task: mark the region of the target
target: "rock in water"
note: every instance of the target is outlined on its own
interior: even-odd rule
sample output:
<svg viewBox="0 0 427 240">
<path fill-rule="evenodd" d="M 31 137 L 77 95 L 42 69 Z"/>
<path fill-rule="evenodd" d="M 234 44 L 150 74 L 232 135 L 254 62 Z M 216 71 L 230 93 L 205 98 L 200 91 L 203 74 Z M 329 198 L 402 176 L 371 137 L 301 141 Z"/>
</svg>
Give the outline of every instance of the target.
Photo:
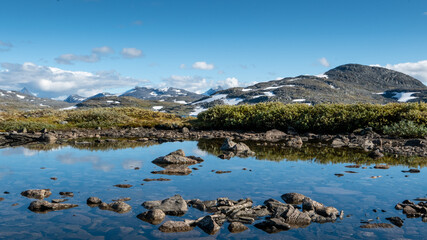
<svg viewBox="0 0 427 240">
<path fill-rule="evenodd" d="M 304 195 L 297 193 L 285 193 L 287 194 L 283 194 L 281 197 L 286 203 L 291 204 L 301 204 L 303 200 L 305 197 Z"/>
<path fill-rule="evenodd" d="M 239 233 L 244 231 L 248 229 L 248 227 L 243 224 L 239 222 L 233 222 L 228 226 L 228 230 L 232 233 Z"/>
<path fill-rule="evenodd" d="M 184 152 L 182 151 L 184 150 L 179 149 L 179 150 L 172 152 L 169 154 L 165 156 L 156 158 L 156 159 L 152 161 L 155 164 L 161 165 L 176 164 L 187 164 L 189 165 L 196 164 L 203 161 L 201 158 L 191 157 L 193 156 L 186 157 Z"/>
<path fill-rule="evenodd" d="M 122 201 L 119 201 L 108 204 L 106 203 L 101 203 L 99 206 L 100 209 L 105 210 L 113 211 L 119 213 L 125 213 L 130 211 L 131 210 L 131 206 L 128 204 Z"/>
<path fill-rule="evenodd" d="M 150 223 L 154 225 L 160 224 L 164 219 L 165 218 L 165 214 L 162 210 L 158 209 L 154 209 L 140 214 L 136 217 L 142 220 Z"/>
<path fill-rule="evenodd" d="M 21 192 L 21 195 L 27 197 L 27 198 L 42 199 L 49 197 L 52 193 L 51 193 L 50 189 L 31 189 L 33 190 L 28 190 Z"/>
<path fill-rule="evenodd" d="M 28 207 L 30 211 L 41 213 L 45 213 L 50 211 L 54 211 L 72 208 L 79 206 L 75 204 L 51 203 L 44 200 L 38 200 L 30 203 L 29 207 Z"/>
<path fill-rule="evenodd" d="M 268 233 L 277 233 L 277 232 L 289 230 L 291 228 L 290 225 L 285 222 L 284 221 L 282 218 L 270 218 L 272 219 L 268 219 L 260 223 L 255 224 L 255 228 L 256 227 Z"/>
<path fill-rule="evenodd" d="M 205 216 L 204 218 L 197 223 L 197 226 L 202 229 L 202 230 L 208 234 L 213 235 L 215 234 L 220 230 L 220 226 L 216 223 L 212 217 L 213 216 Z"/>
<path fill-rule="evenodd" d="M 366 224 L 359 227 L 362 228 L 370 228 L 368 229 L 377 228 L 393 228 L 393 225 L 392 224 L 384 223 L 368 223 L 370 224 Z"/>
<path fill-rule="evenodd" d="M 170 233 L 175 232 L 185 232 L 190 231 L 194 228 L 187 223 L 182 221 L 167 221 L 159 227 L 159 230 L 162 232 Z"/>
<path fill-rule="evenodd" d="M 149 201 L 145 202 L 142 204 L 145 208 L 153 210 L 154 209 L 159 209 L 163 211 L 166 215 L 180 216 L 184 215 L 188 210 L 187 204 L 185 200 L 179 195 L 176 195 L 172 197 L 161 201 Z"/>
<path fill-rule="evenodd" d="M 404 222 L 400 217 L 390 217 L 385 219 L 389 221 L 393 224 L 399 227 L 402 227 Z"/>
<path fill-rule="evenodd" d="M 97 197 L 89 197 L 87 200 L 87 204 L 90 205 L 98 205 L 102 203 L 101 199 Z"/>
</svg>

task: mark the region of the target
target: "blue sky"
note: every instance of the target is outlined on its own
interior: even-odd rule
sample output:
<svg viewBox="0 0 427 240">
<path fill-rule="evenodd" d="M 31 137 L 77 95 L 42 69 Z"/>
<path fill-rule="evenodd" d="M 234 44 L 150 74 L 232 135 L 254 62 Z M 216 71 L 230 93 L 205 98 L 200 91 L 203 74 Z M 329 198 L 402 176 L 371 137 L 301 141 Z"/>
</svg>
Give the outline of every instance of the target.
<svg viewBox="0 0 427 240">
<path fill-rule="evenodd" d="M 123 91 L 134 86 L 172 86 L 200 92 L 217 85 L 229 87 L 238 86 L 285 77 L 306 74 L 320 74 L 341 64 L 352 63 L 383 66 L 407 73 L 427 83 L 427 0 L 387 0 L 369 1 L 323 0 L 300 1 L 268 0 L 263 1 L 243 0 L 149 0 L 143 1 L 121 0 L 10 0 L 1 2 L 0 13 L 0 89 L 19 89 L 25 86 L 40 96 L 59 97 L 74 93 L 87 96 L 100 91 Z"/>
</svg>

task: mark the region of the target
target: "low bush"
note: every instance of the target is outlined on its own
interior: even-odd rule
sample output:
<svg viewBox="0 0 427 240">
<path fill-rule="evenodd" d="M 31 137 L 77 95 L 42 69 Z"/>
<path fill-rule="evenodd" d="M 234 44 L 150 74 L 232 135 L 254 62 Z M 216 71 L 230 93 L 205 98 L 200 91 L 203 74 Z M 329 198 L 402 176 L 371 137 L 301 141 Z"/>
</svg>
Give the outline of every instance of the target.
<svg viewBox="0 0 427 240">
<path fill-rule="evenodd" d="M 406 137 L 422 137 L 427 136 L 427 127 L 422 125 L 417 124 L 412 121 L 411 121 L 404 120 L 397 123 L 394 123 L 383 128 L 383 132 L 388 135 Z"/>
</svg>

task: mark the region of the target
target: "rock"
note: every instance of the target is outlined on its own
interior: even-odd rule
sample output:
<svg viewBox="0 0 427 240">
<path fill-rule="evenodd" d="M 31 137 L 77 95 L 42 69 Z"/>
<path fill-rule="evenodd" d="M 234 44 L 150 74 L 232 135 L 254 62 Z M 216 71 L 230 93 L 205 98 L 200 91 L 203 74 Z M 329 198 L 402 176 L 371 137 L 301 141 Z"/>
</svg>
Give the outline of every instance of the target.
<svg viewBox="0 0 427 240">
<path fill-rule="evenodd" d="M 165 166 L 165 170 L 155 171 L 150 172 L 153 174 L 157 174 L 174 175 L 188 175 L 193 172 L 192 171 L 192 170 L 188 168 L 188 165 L 172 164 Z"/>
<path fill-rule="evenodd" d="M 159 231 L 169 233 L 174 232 L 187 232 L 192 230 L 193 228 L 188 223 L 181 221 L 167 221 L 159 227 Z"/>
<path fill-rule="evenodd" d="M 67 209 L 76 207 L 79 205 L 73 204 L 55 203 L 51 203 L 47 201 L 43 200 L 38 200 L 30 203 L 28 209 L 34 212 L 43 213 L 51 211 L 54 211 Z"/>
<path fill-rule="evenodd" d="M 233 142 L 230 138 L 226 138 L 223 144 L 220 149 L 220 150 L 224 151 L 228 151 L 236 153 L 240 155 L 253 155 L 256 154 L 252 151 L 250 149 L 246 144 L 242 143 L 237 143 Z"/>
<path fill-rule="evenodd" d="M 275 215 L 280 215 L 284 210 L 288 208 L 289 205 L 278 201 L 274 199 L 269 199 L 265 201 L 264 200 L 264 204 L 272 214 L 272 215 L 277 214 Z"/>
<path fill-rule="evenodd" d="M 49 143 L 53 143 L 57 141 L 57 137 L 53 134 L 49 133 L 45 133 L 40 137 L 40 141 L 46 142 Z"/>
<path fill-rule="evenodd" d="M 347 145 L 344 141 L 344 140 L 338 137 L 337 137 L 333 139 L 331 143 L 331 146 L 335 148 L 339 148 Z"/>
<path fill-rule="evenodd" d="M 231 171 L 223 171 L 219 170 L 214 173 L 218 174 L 231 173 Z"/>
<path fill-rule="evenodd" d="M 376 159 L 384 157 L 384 154 L 379 151 L 381 150 L 377 149 L 373 151 L 368 154 L 369 157 Z"/>
<path fill-rule="evenodd" d="M 98 205 L 96 204 L 101 204 L 102 202 L 100 198 L 96 197 L 89 197 L 87 200 L 87 204 Z"/>
<path fill-rule="evenodd" d="M 228 230 L 232 233 L 239 233 L 244 231 L 248 229 L 248 227 L 243 224 L 239 222 L 233 222 L 228 226 Z"/>
<path fill-rule="evenodd" d="M 73 197 L 74 196 L 73 192 L 60 192 L 59 194 L 62 196 Z"/>
<path fill-rule="evenodd" d="M 377 169 L 388 169 L 391 167 L 387 165 L 375 165 L 374 168 Z"/>
<path fill-rule="evenodd" d="M 427 198 L 415 198 L 417 199 L 413 199 L 416 201 L 427 201 Z"/>
<path fill-rule="evenodd" d="M 55 177 L 51 177 L 50 179 L 55 181 L 56 180 L 58 179 Z"/>
<path fill-rule="evenodd" d="M 372 141 L 367 139 L 363 143 L 363 147 L 366 151 L 374 149 L 375 145 Z M 373 158 L 379 158 L 383 156 L 383 154 L 379 152 L 378 148 L 377 150 L 373 151 L 372 153 L 373 155 L 374 153 Z"/>
<path fill-rule="evenodd" d="M 113 186 L 116 186 L 114 187 L 123 188 L 129 188 L 133 186 L 130 184 L 117 184 Z"/>
<path fill-rule="evenodd" d="M 341 214 L 339 212 L 336 208 L 332 207 L 326 207 L 324 208 L 320 208 L 316 210 L 317 211 L 315 212 L 324 217 L 335 218 Z"/>
<path fill-rule="evenodd" d="M 311 223 L 311 219 L 308 213 L 299 211 L 299 210 L 295 208 L 291 205 L 289 205 L 287 209 L 281 214 L 281 216 L 285 221 L 287 223 L 291 225 L 292 226 L 303 227 L 307 226 Z"/>
<path fill-rule="evenodd" d="M 124 197 L 126 198 L 115 199 L 111 200 L 114 202 L 121 201 L 126 202 L 124 201 L 129 201 L 132 199 L 129 197 Z"/>
<path fill-rule="evenodd" d="M 162 210 L 158 209 L 154 209 L 140 214 L 136 217 L 142 220 L 150 223 L 154 225 L 160 224 L 164 219 L 165 218 L 165 214 Z"/>
<path fill-rule="evenodd" d="M 366 224 L 359 227 L 362 228 L 366 228 L 370 229 L 375 228 L 393 228 L 393 225 L 392 224 L 384 223 L 368 223 L 370 224 Z"/>
<path fill-rule="evenodd" d="M 101 203 L 99 206 L 100 209 L 102 210 L 106 210 L 113 211 L 119 213 L 124 213 L 128 212 L 132 209 L 130 205 L 126 203 L 121 201 L 117 201 L 109 204 L 105 203 Z"/>
<path fill-rule="evenodd" d="M 188 200 L 188 205 L 201 211 L 206 211 L 207 208 L 203 201 L 202 201 L 199 199 L 193 199 L 189 201 Z"/>
<path fill-rule="evenodd" d="M 265 134 L 265 140 L 270 141 L 278 141 L 282 139 L 287 136 L 287 134 L 283 132 L 276 129 L 274 129 L 267 131 Z"/>
<path fill-rule="evenodd" d="M 181 130 L 181 133 L 189 133 L 190 132 L 188 128 L 187 127 L 183 127 Z"/>
<path fill-rule="evenodd" d="M 346 165 L 348 166 L 344 166 L 347 168 L 360 168 L 360 165 Z"/>
<path fill-rule="evenodd" d="M 404 222 L 400 217 L 390 217 L 385 219 L 389 221 L 393 224 L 399 227 L 402 227 Z"/>
<path fill-rule="evenodd" d="M 315 201 L 308 197 L 307 197 L 303 199 L 302 206 L 303 210 L 308 211 L 315 210 L 313 211 L 318 211 L 320 209 L 326 208 L 325 207 L 324 205 L 320 203 Z"/>
<path fill-rule="evenodd" d="M 162 201 L 147 201 L 142 204 L 145 208 L 152 210 L 154 209 L 158 209 L 162 210 L 165 214 L 175 216 L 181 216 L 185 214 L 188 210 L 187 204 L 185 200 L 179 195 L 175 195 L 175 196 L 169 198 Z"/>
<path fill-rule="evenodd" d="M 148 182 L 153 181 L 171 181 L 171 179 L 161 178 L 154 179 L 148 178 L 142 180 Z"/>
<path fill-rule="evenodd" d="M 60 203 L 70 200 L 68 199 L 52 199 L 51 202 L 54 203 Z"/>
<path fill-rule="evenodd" d="M 300 148 L 303 144 L 302 138 L 298 136 L 295 136 L 293 137 L 289 140 L 286 142 L 286 146 L 297 148 Z"/>
<path fill-rule="evenodd" d="M 260 223 L 255 224 L 255 228 L 256 227 L 268 233 L 277 233 L 277 232 L 289 230 L 292 227 L 283 220 L 285 219 L 279 218 L 270 218 L 272 219 L 268 219 Z"/>
<path fill-rule="evenodd" d="M 28 190 L 21 192 L 21 195 L 27 197 L 27 198 L 42 199 L 49 197 L 52 193 L 51 193 L 50 189 L 31 189 L 33 190 Z"/>
<path fill-rule="evenodd" d="M 184 151 L 180 149 L 167 155 L 162 157 L 157 158 L 151 162 L 155 163 L 154 164 L 162 165 L 175 164 L 188 164 L 190 165 L 199 163 L 200 162 L 196 159 L 185 157 Z"/>
<path fill-rule="evenodd" d="M 4 198 L 0 197 L 0 202 L 4 200 Z"/>
<path fill-rule="evenodd" d="M 301 204 L 303 200 L 305 197 L 304 195 L 297 193 L 285 193 L 287 194 L 283 194 L 281 197 L 286 203 L 291 204 Z"/>
<path fill-rule="evenodd" d="M 403 209 L 403 213 L 407 215 L 417 215 L 417 213 L 418 213 L 416 209 L 415 209 L 411 206 L 405 206 Z"/>
<path fill-rule="evenodd" d="M 202 230 L 208 234 L 213 235 L 219 231 L 220 230 L 220 226 L 216 223 L 212 217 L 212 216 L 208 215 L 210 216 L 206 216 L 201 220 L 197 223 L 197 226 L 202 229 Z"/>
<path fill-rule="evenodd" d="M 333 175 L 340 177 L 344 176 L 344 174 L 338 173 L 337 173 Z"/>
<path fill-rule="evenodd" d="M 412 173 L 420 173 L 420 170 L 418 169 L 410 169 L 409 172 Z"/>
</svg>

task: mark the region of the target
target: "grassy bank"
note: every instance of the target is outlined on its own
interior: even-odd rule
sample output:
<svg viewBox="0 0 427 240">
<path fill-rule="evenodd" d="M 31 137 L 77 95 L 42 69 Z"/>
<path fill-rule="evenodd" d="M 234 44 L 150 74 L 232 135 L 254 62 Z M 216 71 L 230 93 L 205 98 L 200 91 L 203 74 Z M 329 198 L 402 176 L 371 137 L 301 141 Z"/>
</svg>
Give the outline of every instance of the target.
<svg viewBox="0 0 427 240">
<path fill-rule="evenodd" d="M 198 115 L 197 125 L 202 128 L 209 129 L 257 130 L 277 129 L 286 131 L 288 127 L 292 127 L 300 132 L 329 133 L 339 133 L 352 132 L 357 129 L 361 128 L 372 127 L 375 131 L 392 135 L 408 137 L 421 137 L 427 135 L 427 103 L 396 103 L 384 105 L 366 104 L 321 104 L 313 106 L 302 104 L 260 103 L 255 105 L 223 106 L 216 106 Z"/>
<path fill-rule="evenodd" d="M 80 128 L 90 129 L 99 127 L 104 128 L 109 128 L 113 127 L 117 128 L 140 127 L 162 127 L 166 128 L 175 127 L 182 127 L 188 125 L 188 119 L 183 118 L 175 115 L 147 110 L 141 108 L 127 107 L 121 108 L 97 108 L 80 110 L 79 109 L 63 111 L 57 110 L 40 110 L 24 112 L 13 111 L 3 112 L 0 113 L 0 131 L 19 131 L 25 128 L 28 131 L 39 131 L 44 128 L 51 130 L 58 130 Z"/>
</svg>

